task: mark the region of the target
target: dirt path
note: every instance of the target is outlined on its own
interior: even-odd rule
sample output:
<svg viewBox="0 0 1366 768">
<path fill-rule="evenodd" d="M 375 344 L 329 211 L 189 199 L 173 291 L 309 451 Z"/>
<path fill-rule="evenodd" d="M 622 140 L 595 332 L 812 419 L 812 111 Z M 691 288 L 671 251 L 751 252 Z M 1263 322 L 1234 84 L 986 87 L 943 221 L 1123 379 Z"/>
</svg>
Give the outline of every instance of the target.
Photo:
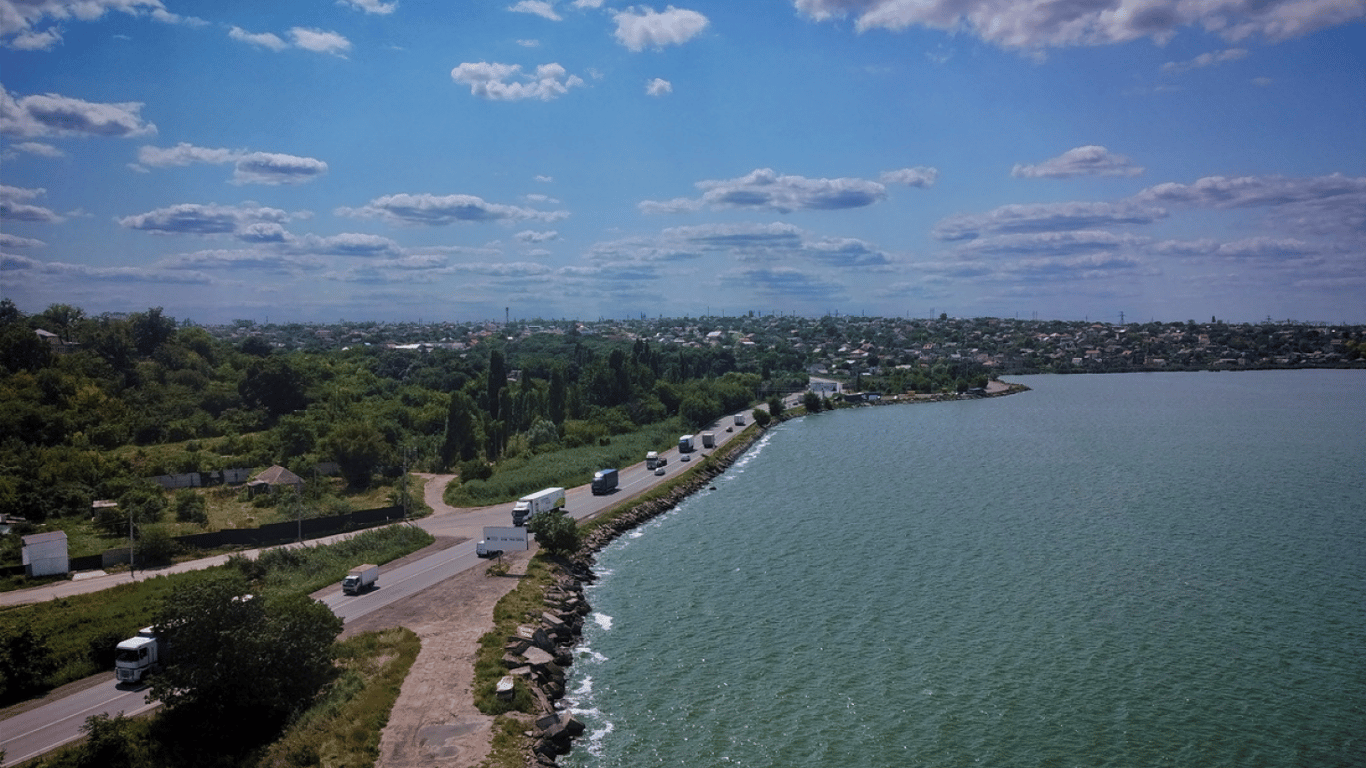
<svg viewBox="0 0 1366 768">
<path fill-rule="evenodd" d="M 413 768 L 435 766 L 442 768 L 475 768 L 488 756 L 493 718 L 479 713 L 473 704 L 473 669 L 480 636 L 493 629 L 493 609 L 498 600 L 517 585 L 517 577 L 523 575 L 532 552 L 513 552 L 503 558 L 512 566 L 507 577 L 488 577 L 484 566 L 473 568 L 406 599 L 347 624 L 344 635 L 402 625 L 417 633 L 423 643 L 417 659 L 407 676 L 381 738 L 378 768 Z M 450 510 L 441 501 L 441 492 L 450 476 L 429 476 L 424 498 L 437 514 Z"/>
</svg>

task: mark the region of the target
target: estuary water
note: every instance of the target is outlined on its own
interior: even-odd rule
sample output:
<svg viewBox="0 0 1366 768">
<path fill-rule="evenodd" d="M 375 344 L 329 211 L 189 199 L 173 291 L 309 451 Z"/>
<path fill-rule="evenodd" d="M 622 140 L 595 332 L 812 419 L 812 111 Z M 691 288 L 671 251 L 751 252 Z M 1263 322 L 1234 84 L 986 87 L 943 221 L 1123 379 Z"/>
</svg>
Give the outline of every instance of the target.
<svg viewBox="0 0 1366 768">
<path fill-rule="evenodd" d="M 1003 398 L 841 410 L 778 425 L 709 488 L 600 553 L 591 614 L 571 672 L 567 704 L 589 728 L 562 764 L 578 768 L 663 766 L 809 768 L 907 766 L 1325 767 L 1366 765 L 1366 371 L 1271 371 L 1259 372 L 1007 377 L 1033 390 Z"/>
</svg>

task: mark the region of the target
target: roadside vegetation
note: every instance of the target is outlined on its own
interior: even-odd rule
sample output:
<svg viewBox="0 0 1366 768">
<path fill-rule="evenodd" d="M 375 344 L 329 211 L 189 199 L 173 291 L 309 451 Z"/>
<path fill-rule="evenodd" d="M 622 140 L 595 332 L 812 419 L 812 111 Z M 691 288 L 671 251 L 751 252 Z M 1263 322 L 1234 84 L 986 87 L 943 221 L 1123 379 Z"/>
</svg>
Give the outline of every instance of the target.
<svg viewBox="0 0 1366 768">
<path fill-rule="evenodd" d="M 413 526 L 396 525 L 367 531 L 345 541 L 327 546 L 267 549 L 256 560 L 234 555 L 225 566 L 124 584 L 92 594 L 0 609 L 0 682 L 0 705 L 12 704 L 55 687 L 101 672 L 113 672 L 114 645 L 152 623 L 157 611 L 176 587 L 214 579 L 224 572 L 236 573 L 245 580 L 253 594 L 268 596 L 305 595 L 341 580 L 348 569 L 361 562 L 384 564 L 432 543 L 431 535 Z"/>
</svg>

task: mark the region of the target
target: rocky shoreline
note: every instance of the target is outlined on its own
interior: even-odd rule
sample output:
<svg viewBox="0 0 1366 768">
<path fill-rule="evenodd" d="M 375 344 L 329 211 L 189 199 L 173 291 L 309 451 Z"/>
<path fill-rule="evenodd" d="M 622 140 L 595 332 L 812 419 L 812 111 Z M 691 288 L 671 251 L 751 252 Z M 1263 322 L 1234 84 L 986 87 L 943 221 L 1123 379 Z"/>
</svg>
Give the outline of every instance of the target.
<svg viewBox="0 0 1366 768">
<path fill-rule="evenodd" d="M 578 551 L 558 565 L 555 581 L 545 594 L 545 609 L 537 623 L 521 626 L 505 645 L 504 665 L 510 668 L 509 676 L 525 679 L 537 702 L 539 713 L 532 734 L 528 768 L 556 768 L 558 756 L 570 753 L 574 740 L 585 732 L 585 724 L 556 706 L 566 693 L 566 670 L 572 663 L 573 650 L 581 638 L 584 619 L 592 610 L 584 594 L 585 587 L 598 579 L 593 570 L 595 555 L 623 534 L 673 509 L 691 494 L 708 487 L 715 478 L 725 472 L 749 447 L 759 440 L 769 427 L 756 426 L 725 446 L 724 455 L 713 454 L 696 466 L 686 480 L 671 488 L 666 495 L 647 500 L 595 527 L 584 539 Z M 1012 385 L 992 392 L 867 402 L 861 405 L 883 405 L 1003 396 L 1027 390 L 1023 385 Z"/>
</svg>

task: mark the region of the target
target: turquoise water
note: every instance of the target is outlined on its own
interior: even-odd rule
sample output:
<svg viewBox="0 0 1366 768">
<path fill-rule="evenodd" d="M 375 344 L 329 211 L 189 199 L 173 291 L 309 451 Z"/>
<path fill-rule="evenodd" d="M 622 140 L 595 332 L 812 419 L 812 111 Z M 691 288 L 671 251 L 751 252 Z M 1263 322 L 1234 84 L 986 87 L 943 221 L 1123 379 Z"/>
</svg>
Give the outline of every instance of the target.
<svg viewBox="0 0 1366 768">
<path fill-rule="evenodd" d="M 789 422 L 775 429 L 709 489 L 603 551 L 589 598 L 595 608 L 571 671 L 569 705 L 590 728 L 564 766 L 644 766 L 1362 766 L 1366 757 L 1366 371 L 1204 373 L 1018 377 L 1034 391 L 999 399 L 838 411 Z"/>
</svg>

